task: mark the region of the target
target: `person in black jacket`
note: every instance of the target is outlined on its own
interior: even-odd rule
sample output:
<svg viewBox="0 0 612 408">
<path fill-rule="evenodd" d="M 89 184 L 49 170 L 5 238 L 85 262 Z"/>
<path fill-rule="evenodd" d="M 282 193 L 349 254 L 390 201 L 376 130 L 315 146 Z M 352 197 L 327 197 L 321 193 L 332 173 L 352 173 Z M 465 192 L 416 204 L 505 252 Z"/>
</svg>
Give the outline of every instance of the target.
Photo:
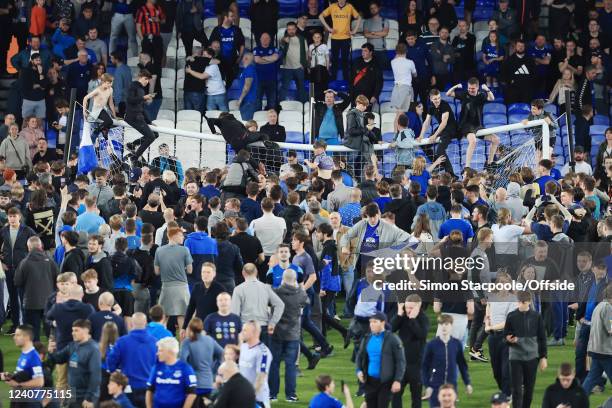
<svg viewBox="0 0 612 408">
<path fill-rule="evenodd" d="M 384 313 L 378 312 L 369 318 L 370 333 L 365 336 L 360 345 L 356 360 L 357 377 L 365 387 L 365 400 L 368 407 L 387 407 L 393 393 L 398 393 L 401 389 L 401 382 L 404 376 L 406 365 L 405 353 L 402 342 L 394 333 L 385 330 L 386 317 Z M 376 366 L 370 363 L 375 347 L 378 348 L 380 365 Z"/>
<path fill-rule="evenodd" d="M 216 267 L 214 263 L 210 262 L 205 262 L 201 268 L 201 278 L 203 279 L 195 284 L 191 293 L 189 303 L 186 312 L 183 326 L 180 332 L 180 338 L 183 339 L 185 337 L 187 328 L 192 317 L 196 317 L 204 321 L 207 316 L 218 311 L 217 300 L 217 296 L 222 293 L 226 292 L 226 288 L 220 283 L 215 280 L 216 274 Z"/>
<path fill-rule="evenodd" d="M 287 204 L 280 215 L 286 221 L 287 231 L 284 242 L 290 243 L 292 235 L 293 229 L 293 224 L 300 224 L 300 219 L 305 212 L 299 207 L 300 197 L 298 193 L 292 190 L 287 196 Z"/>
<path fill-rule="evenodd" d="M 260 128 L 260 132 L 266 134 L 271 141 L 276 142 L 286 142 L 286 134 L 285 127 L 278 124 L 278 114 L 275 109 L 271 109 L 267 111 L 268 122 Z"/>
<path fill-rule="evenodd" d="M 393 408 L 402 408 L 402 397 L 406 385 L 410 385 L 411 399 L 413 408 L 417 408 L 421 407 L 422 382 L 421 375 L 421 366 L 422 358 L 425 347 L 427 335 L 429 328 L 429 321 L 425 313 L 422 309 L 422 302 L 420 296 L 416 294 L 408 295 L 404 303 L 398 303 L 398 314 L 392 318 L 391 324 L 392 331 L 397 333 L 403 345 L 406 359 L 406 368 L 402 382 L 400 391 L 393 396 Z"/>
<path fill-rule="evenodd" d="M 407 232 L 410 232 L 413 220 L 416 213 L 416 209 L 410 197 L 403 198 L 403 191 L 405 191 L 401 185 L 397 184 L 393 184 L 390 188 L 390 192 L 392 200 L 386 205 L 385 210 L 394 214 L 395 214 L 395 223 L 397 227 Z"/>
<path fill-rule="evenodd" d="M 527 408 L 531 406 L 538 365 L 543 372 L 547 367 L 547 342 L 543 319 L 540 313 L 531 308 L 532 294 L 528 291 L 517 292 L 518 308 L 508 314 L 504 329 L 504 335 L 509 347 L 509 354 L 512 388 L 513 407 L 520 408 Z"/>
<path fill-rule="evenodd" d="M 576 373 L 571 364 L 566 362 L 560 365 L 555 383 L 547 387 L 545 391 L 542 403 L 542 408 L 575 407 L 589 407 L 589 398 L 587 394 L 576 377 Z"/>
<path fill-rule="evenodd" d="M 46 113 L 45 92 L 47 85 L 46 73 L 43 67 L 40 54 L 35 52 L 30 57 L 30 64 L 27 68 L 20 70 L 20 78 L 22 89 L 23 102 L 22 107 L 22 117 L 26 118 L 30 116 L 34 116 L 38 119 L 42 119 L 46 117 Z"/>
<path fill-rule="evenodd" d="M 60 272 L 74 272 L 79 280 L 80 283 L 81 281 L 80 275 L 85 269 L 86 256 L 80 248 L 78 248 L 79 238 L 79 233 L 75 231 L 63 231 L 60 235 L 61 242 L 65 249 L 65 254 L 62 262 L 60 265 Z"/>
<path fill-rule="evenodd" d="M 33 236 L 28 239 L 27 244 L 29 252 L 25 259 L 20 263 L 16 270 L 14 281 L 15 286 L 23 288 L 23 295 L 24 323 L 32 326 L 33 330 L 34 341 L 40 340 L 40 329 L 46 299 L 50 296 L 54 289 L 55 283 L 59 270 L 56 263 L 51 260 L 43 250 L 42 242 L 38 236 Z"/>
<path fill-rule="evenodd" d="M 525 44 L 524 40 L 520 39 L 515 42 L 515 53 L 506 59 L 501 67 L 502 79 L 505 83 L 506 95 L 505 104 L 520 103 L 530 103 L 532 99 L 532 94 L 534 83 L 536 68 L 533 58 L 527 55 L 525 51 Z"/>
<path fill-rule="evenodd" d="M 589 105 L 593 106 L 594 101 L 593 98 L 593 82 L 597 75 L 597 68 L 593 65 L 588 65 L 584 70 L 584 75 L 576 90 L 576 95 L 575 100 L 577 109 L 582 109 L 585 105 Z"/>
<path fill-rule="evenodd" d="M 138 74 L 136 81 L 132 82 L 127 92 L 127 100 L 125 120 L 129 125 L 144 136 L 132 142 L 126 144 L 127 149 L 131 152 L 130 159 L 132 163 L 132 167 L 137 167 L 137 160 L 148 148 L 159 135 L 151 130 L 148 125 L 150 121 L 145 112 L 144 107 L 144 103 L 150 103 L 154 98 L 156 94 L 145 94 L 145 87 L 149 87 L 148 86 L 153 74 L 146 70 L 141 70 Z"/>
<path fill-rule="evenodd" d="M 20 321 L 20 314 L 21 306 L 18 291 L 14 283 L 15 272 L 20 263 L 28 255 L 27 240 L 36 234 L 31 228 L 21 224 L 21 220 L 22 216 L 20 210 L 16 207 L 12 207 L 7 210 L 8 224 L 0 230 L 0 237 L 2 245 L 2 266 L 6 276 L 6 281 L 9 297 L 9 303 L 13 323 L 7 334 L 13 334 Z"/>
<path fill-rule="evenodd" d="M 107 255 L 103 250 L 104 242 L 104 238 L 99 235 L 91 235 L 88 240 L 88 252 L 89 256 L 87 257 L 85 269 L 93 269 L 97 272 L 99 286 L 101 292 L 111 291 L 113 288 L 113 272 L 111 262 Z"/>
<path fill-rule="evenodd" d="M 353 62 L 351 80 L 349 84 L 350 90 L 350 100 L 354 102 L 358 95 L 365 95 L 368 99 L 370 103 L 370 111 L 373 104 L 377 102 L 383 85 L 383 75 L 378 64 L 374 59 L 374 48 L 370 43 L 365 43 L 361 48 L 362 56 Z"/>
<path fill-rule="evenodd" d="M 248 144 L 261 140 L 261 134 L 257 132 L 249 132 L 241 121 L 235 118 L 234 115 L 228 112 L 222 112 L 218 118 L 206 118 L 209 128 L 215 133 L 215 126 L 219 129 L 226 142 L 230 145 L 235 152 L 238 152 L 246 148 Z"/>
</svg>

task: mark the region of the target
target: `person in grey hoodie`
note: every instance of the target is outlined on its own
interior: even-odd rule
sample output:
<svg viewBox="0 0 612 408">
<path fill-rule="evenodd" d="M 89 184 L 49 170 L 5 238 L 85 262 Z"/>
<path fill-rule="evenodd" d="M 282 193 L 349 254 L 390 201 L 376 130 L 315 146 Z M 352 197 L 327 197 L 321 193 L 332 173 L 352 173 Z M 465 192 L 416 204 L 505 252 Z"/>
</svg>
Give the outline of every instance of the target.
<svg viewBox="0 0 612 408">
<path fill-rule="evenodd" d="M 364 113 L 369 105 L 369 101 L 367 97 L 363 95 L 358 95 L 355 101 L 355 108 L 353 108 L 347 113 L 346 129 L 343 142 L 343 145 L 356 151 L 349 152 L 348 157 L 349 165 L 355 170 L 355 176 L 359 181 L 361 178 L 361 170 L 364 163 L 371 163 L 371 158 L 374 152 L 369 134 L 374 127 L 370 125 L 366 126 L 364 117 Z"/>
<path fill-rule="evenodd" d="M 101 356 L 99 348 L 96 342 L 90 338 L 91 324 L 88 320 L 82 319 L 78 319 L 72 323 L 72 333 L 73 341 L 61 349 L 56 351 L 54 342 L 50 342 L 49 349 L 48 361 L 57 364 L 68 363 L 68 381 L 73 394 L 74 401 L 69 405 L 72 407 L 93 408 L 98 401 L 101 381 Z"/>
<path fill-rule="evenodd" d="M 303 288 L 297 284 L 297 272 L 291 269 L 286 269 L 283 273 L 281 285 L 274 290 L 285 306 L 282 316 L 275 329 L 270 342 L 270 347 L 273 357 L 270 369 L 269 381 L 271 398 L 277 398 L 280 386 L 280 365 L 283 355 L 285 363 L 285 395 L 287 401 L 297 401 L 296 388 L 297 371 L 295 363 L 298 359 L 301 333 L 301 311 L 309 303 L 308 296 Z"/>
<path fill-rule="evenodd" d="M 108 174 L 107 170 L 103 168 L 97 168 L 93 170 L 93 175 L 95 179 L 95 183 L 89 185 L 87 190 L 90 196 L 96 197 L 96 204 L 98 208 L 104 208 L 107 204 L 114 196 L 112 188 L 107 184 Z"/>
<path fill-rule="evenodd" d="M 51 260 L 43 250 L 42 241 L 38 236 L 32 236 L 27 240 L 28 254 L 20 263 L 15 272 L 14 282 L 15 286 L 23 288 L 23 302 L 24 314 L 23 319 L 25 324 L 31 325 L 33 329 L 33 341 L 39 341 L 40 337 L 40 325 L 43 318 L 43 313 L 45 306 L 45 302 L 54 290 L 56 278 L 59 273 L 59 269 L 56 263 Z"/>
<path fill-rule="evenodd" d="M 187 331 L 187 337 L 182 341 L 178 358 L 192 366 L 197 376 L 197 387 L 196 391 L 198 398 L 208 397 L 213 389 L 214 376 L 212 371 L 223 362 L 223 348 L 211 337 L 205 333 L 203 333 L 204 325 L 201 319 L 194 317 L 189 323 Z"/>
</svg>

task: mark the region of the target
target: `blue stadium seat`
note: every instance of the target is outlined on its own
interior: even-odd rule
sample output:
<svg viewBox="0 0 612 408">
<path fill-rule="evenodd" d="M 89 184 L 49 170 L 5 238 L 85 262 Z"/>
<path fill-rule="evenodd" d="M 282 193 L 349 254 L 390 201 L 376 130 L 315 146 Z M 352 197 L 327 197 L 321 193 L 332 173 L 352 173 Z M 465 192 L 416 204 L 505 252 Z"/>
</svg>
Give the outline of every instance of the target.
<svg viewBox="0 0 612 408">
<path fill-rule="evenodd" d="M 508 114 L 520 114 L 518 113 L 525 114 L 529 114 L 530 110 L 530 105 L 525 103 L 515 103 L 508 106 Z"/>
<path fill-rule="evenodd" d="M 545 105 L 544 109 L 545 111 L 550 113 L 556 116 L 558 113 L 557 106 L 552 104 L 547 104 L 549 105 Z"/>
<path fill-rule="evenodd" d="M 522 120 L 527 119 L 527 115 L 529 114 L 519 113 L 515 113 L 517 114 L 509 114 L 508 117 L 508 123 L 512 124 L 521 122 Z"/>
<path fill-rule="evenodd" d="M 594 146 L 598 146 L 605 141 L 605 135 L 598 134 L 596 135 L 591 135 L 591 145 Z"/>
<path fill-rule="evenodd" d="M 288 131 L 286 133 L 286 142 L 291 143 L 304 143 L 304 136 L 302 132 Z"/>
<path fill-rule="evenodd" d="M 393 132 L 388 132 L 383 134 L 382 135 L 382 139 L 383 141 L 388 143 L 392 142 L 393 139 L 395 135 Z"/>
<path fill-rule="evenodd" d="M 602 125 L 609 126 L 610 122 L 609 117 L 604 115 L 598 114 L 593 117 L 593 124 L 596 125 Z"/>
<path fill-rule="evenodd" d="M 394 81 L 394 76 L 392 71 L 390 70 L 387 70 L 383 71 L 383 80 L 388 81 Z"/>
<path fill-rule="evenodd" d="M 382 91 L 379 98 L 379 102 L 389 102 L 391 99 L 391 91 Z"/>
<path fill-rule="evenodd" d="M 491 113 L 489 114 L 485 114 L 484 117 L 484 125 L 488 127 L 503 124 L 507 124 L 507 117 L 505 113 L 501 114 L 497 113 Z"/>
<path fill-rule="evenodd" d="M 593 161 L 597 154 L 599 149 L 599 145 L 593 143 L 591 149 L 591 158 L 593 158 Z"/>
<path fill-rule="evenodd" d="M 590 135 L 605 135 L 605 132 L 608 126 L 606 125 L 592 125 L 590 128 L 590 132 L 589 130 Z"/>
<path fill-rule="evenodd" d="M 394 86 L 394 82 L 392 81 L 384 81 L 382 90 L 383 92 L 387 91 L 391 92 Z"/>
<path fill-rule="evenodd" d="M 505 116 L 506 112 L 506 106 L 503 104 L 497 103 L 491 102 L 493 103 L 489 103 L 485 104 L 483 110 L 484 114 L 497 113 L 502 114 L 502 112 Z"/>
</svg>

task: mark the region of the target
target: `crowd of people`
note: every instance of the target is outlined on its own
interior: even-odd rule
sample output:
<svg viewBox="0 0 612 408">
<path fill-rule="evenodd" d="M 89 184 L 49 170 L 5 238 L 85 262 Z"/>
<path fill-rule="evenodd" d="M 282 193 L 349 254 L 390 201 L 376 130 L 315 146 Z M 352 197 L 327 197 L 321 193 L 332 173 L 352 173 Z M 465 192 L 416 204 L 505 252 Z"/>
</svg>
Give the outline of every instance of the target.
<svg viewBox="0 0 612 408">
<path fill-rule="evenodd" d="M 456 407 L 459 374 L 468 398 L 493 407 L 588 407 L 590 394 L 604 392 L 612 375 L 612 288 L 610 281 L 612 230 L 612 127 L 593 156 L 589 129 L 594 113 L 607 115 L 612 0 L 597 8 L 556 0 L 550 4 L 547 35 L 538 27 L 539 3 L 499 0 L 481 47 L 471 31 L 475 1 L 464 4 L 464 19 L 458 19 L 452 1 L 398 1 L 398 43 L 393 51 L 386 44 L 392 30 L 379 2 L 339 0 L 324 7 L 316 0 L 306 1 L 306 11 L 278 33 L 279 6 L 275 0 L 253 0 L 250 11 L 253 50 L 248 51 L 236 3 L 215 1 L 218 24 L 207 37 L 203 25 L 203 3 L 188 0 L 38 1 L 0 1 L 0 53 L 6 54 L 12 34 L 21 48 L 10 60 L 19 73 L 0 134 L 0 234 L 2 257 L 0 276 L 0 325 L 21 352 L 16 367 L 0 367 L 1 380 L 16 390 L 52 387 L 64 394 L 44 395 L 25 406 L 116 407 L 268 407 L 276 401 L 298 402 L 299 370 L 314 370 L 322 358 L 338 359 L 333 349 L 353 347 L 352 360 L 337 363 L 355 368 L 357 388 L 342 383 L 339 392 L 331 375 L 318 375 L 310 408 L 410 406 Z M 158 135 L 148 126 L 162 105 L 162 68 L 174 29 L 188 54 L 184 82 L 184 108 L 201 111 L 211 130 L 220 132 L 236 154 L 225 168 L 184 168 L 165 143 L 150 164 L 142 158 Z M 546 101 L 563 105 L 567 90 L 574 91 L 575 143 L 572 162 L 559 169 L 543 147 L 541 127 L 532 128 L 537 167 L 513 167 L 499 188 L 498 135 L 487 135 L 488 155 L 482 172 L 470 167 L 484 121 L 483 107 L 503 95 L 507 103 L 524 102 L 531 106 L 523 121 L 543 119 L 550 128 L 550 148 L 555 146 L 559 122 L 545 109 Z M 85 173 L 68 137 L 69 89 L 74 89 L 87 121 L 99 123 L 101 139 L 120 116 L 143 137 L 125 145 L 127 166 L 109 169 L 98 166 Z M 295 151 L 263 155 L 249 143 L 262 140 L 272 153 L 287 136 L 277 114 L 294 81 L 298 101 L 307 101 L 306 80 L 314 84 L 313 155 L 304 159 Z M 375 122 L 386 71 L 395 78 L 390 100 L 395 115 L 393 142 L 396 167 L 387 175 L 379 171 L 381 132 Z M 470 260 L 479 267 L 385 267 L 381 274 L 376 261 L 397 252 L 411 259 Z M 472 383 L 469 367 L 488 363 L 499 392 L 484 397 Z M 500 290 L 424 290 L 418 285 L 428 283 L 498 283 Z M 564 292 L 543 289 L 515 290 L 504 285 L 534 281 L 571 282 L 576 289 Z M 454 139 L 468 140 L 464 168 L 456 175 L 446 149 Z M 540 401 L 533 400 L 537 371 L 550 367 L 558 373 Z M 548 348 L 574 343 L 575 354 L 558 361 L 548 360 Z M 241 121 L 228 112 L 229 92 L 237 79 Z M 358 34 L 366 37 L 359 58 L 352 60 L 351 43 Z M 252 114 L 267 108 L 269 122 L 259 129 Z M 328 156 L 327 146 L 342 144 L 353 151 Z M 380 289 L 404 281 L 417 285 L 409 290 Z M 134 77 L 126 58 L 140 57 Z M 457 117 L 448 101 L 454 99 L 462 108 Z M 205 117 L 208 110 L 224 110 L 218 118 Z M 340 334 L 340 343 L 327 336 L 332 328 Z M 47 144 L 51 134 L 56 134 L 56 148 Z M 575 339 L 568 336 L 568 326 L 575 326 Z"/>
</svg>

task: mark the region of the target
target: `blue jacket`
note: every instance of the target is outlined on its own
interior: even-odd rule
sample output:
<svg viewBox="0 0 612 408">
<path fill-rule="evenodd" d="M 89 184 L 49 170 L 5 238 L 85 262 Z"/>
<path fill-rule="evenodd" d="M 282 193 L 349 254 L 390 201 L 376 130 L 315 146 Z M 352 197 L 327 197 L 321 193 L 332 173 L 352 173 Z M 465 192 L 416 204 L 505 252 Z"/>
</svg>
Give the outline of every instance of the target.
<svg viewBox="0 0 612 408">
<path fill-rule="evenodd" d="M 184 246 L 188 249 L 193 259 L 193 270 L 192 277 L 196 282 L 201 280 L 201 267 L 203 263 L 208 262 L 214 263 L 218 254 L 217 242 L 205 232 L 196 231 L 188 235 L 184 242 Z"/>
<path fill-rule="evenodd" d="M 335 240 L 332 239 L 324 242 L 321 257 L 320 268 L 321 290 L 339 292 L 341 287 L 340 282 L 340 278 L 337 254 L 337 248 Z"/>
<path fill-rule="evenodd" d="M 156 361 L 156 355 L 157 349 L 156 345 L 157 339 L 151 335 L 144 329 L 134 329 L 129 334 L 119 338 L 117 342 L 108 355 L 106 361 L 109 372 L 113 372 L 118 369 L 121 369 L 122 373 L 128 377 L 130 387 L 134 390 L 141 390 L 145 389 L 148 378 Z"/>
<path fill-rule="evenodd" d="M 150 322 L 147 326 L 146 331 L 151 335 L 157 340 L 168 337 L 174 337 L 170 331 L 166 329 L 166 327 L 160 323 L 154 322 Z"/>
<path fill-rule="evenodd" d="M 130 68 L 126 65 L 122 63 L 121 65 L 117 66 L 114 73 L 113 88 L 113 97 L 115 105 L 118 106 L 122 102 L 126 102 L 127 96 L 127 91 L 131 85 L 132 79 L 132 74 Z"/>
<path fill-rule="evenodd" d="M 53 53 L 54 55 L 63 59 L 65 58 L 65 52 L 64 54 L 65 49 L 75 44 L 76 40 L 68 33 L 63 33 L 60 28 L 57 28 L 51 39 L 53 47 Z"/>
<path fill-rule="evenodd" d="M 16 69 L 20 70 L 28 67 L 30 63 L 30 56 L 32 52 L 32 48 L 28 46 L 28 47 L 12 57 L 11 59 L 11 63 Z M 46 72 L 51 67 L 51 63 L 52 57 L 51 52 L 45 47 L 41 46 L 41 47 L 38 51 L 41 57 L 41 61 L 44 69 Z"/>
<path fill-rule="evenodd" d="M 422 79 L 430 77 L 430 66 L 429 62 L 430 56 L 428 47 L 420 41 L 417 41 L 413 47 L 407 46 L 407 53 L 406 57 L 414 62 L 418 77 Z"/>
<path fill-rule="evenodd" d="M 134 408 L 134 406 L 129 399 L 125 393 L 123 393 L 118 396 L 119 397 L 113 398 L 114 402 L 118 403 L 121 407 L 122 408 Z"/>
<path fill-rule="evenodd" d="M 422 379 L 425 387 L 438 387 L 446 383 L 457 385 L 457 372 L 460 371 L 463 381 L 466 385 L 470 384 L 470 379 L 468 371 L 468 367 L 464 356 L 462 343 L 458 339 L 451 337 L 448 343 L 445 344 L 438 336 L 436 338 L 428 342 L 425 349 L 422 366 Z"/>
<path fill-rule="evenodd" d="M 101 379 L 101 360 L 99 346 L 95 341 L 91 339 L 83 343 L 71 342 L 67 345 L 58 351 L 49 355 L 50 360 L 59 364 L 67 363 L 69 384 L 74 393 L 73 397 L 77 400 L 86 400 L 92 402 L 98 402 Z"/>
</svg>

